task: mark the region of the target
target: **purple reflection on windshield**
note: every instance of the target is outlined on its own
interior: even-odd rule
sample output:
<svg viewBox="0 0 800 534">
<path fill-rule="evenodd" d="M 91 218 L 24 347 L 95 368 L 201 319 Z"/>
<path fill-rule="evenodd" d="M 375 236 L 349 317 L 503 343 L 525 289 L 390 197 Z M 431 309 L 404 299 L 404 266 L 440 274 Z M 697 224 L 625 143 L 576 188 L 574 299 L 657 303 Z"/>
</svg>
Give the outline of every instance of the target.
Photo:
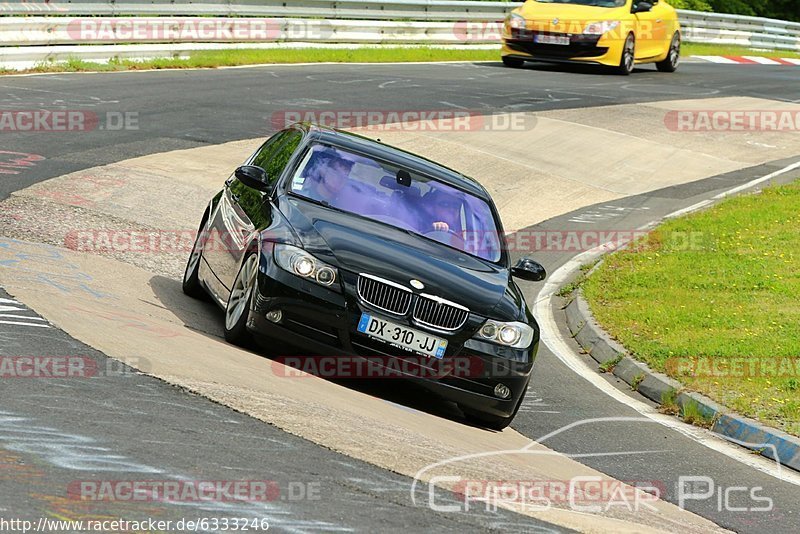
<svg viewBox="0 0 800 534">
<path fill-rule="evenodd" d="M 291 182 L 292 192 L 342 210 L 405 229 L 495 263 L 500 259 L 500 242 L 496 223 L 489 205 L 481 199 L 428 177 L 412 173 L 398 178 L 399 169 L 364 156 L 329 146 L 316 144 L 310 149 Z"/>
</svg>

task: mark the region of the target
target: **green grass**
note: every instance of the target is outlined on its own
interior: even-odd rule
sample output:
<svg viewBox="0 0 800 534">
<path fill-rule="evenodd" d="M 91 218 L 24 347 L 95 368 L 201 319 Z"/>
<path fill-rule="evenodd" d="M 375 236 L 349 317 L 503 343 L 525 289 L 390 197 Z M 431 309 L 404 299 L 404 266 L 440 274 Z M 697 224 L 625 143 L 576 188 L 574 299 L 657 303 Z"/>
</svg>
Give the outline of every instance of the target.
<svg viewBox="0 0 800 534">
<path fill-rule="evenodd" d="M 710 429 L 714 421 L 703 413 L 698 404 L 693 401 L 685 403 L 681 415 L 686 423 Z"/>
<path fill-rule="evenodd" d="M 699 391 L 736 411 L 800 436 L 800 254 L 800 182 L 764 190 L 761 194 L 732 198 L 704 212 L 667 222 L 632 247 L 610 255 L 582 285 L 596 319 L 638 359 L 682 382 L 689 389 Z M 719 372 L 707 372 L 710 365 L 729 365 L 745 360 L 756 364 L 773 363 L 779 372 Z M 787 362 L 795 364 L 793 369 L 786 367 Z"/>
<path fill-rule="evenodd" d="M 631 389 L 634 391 L 638 391 L 639 387 L 646 377 L 644 373 L 641 373 L 633 377 L 631 385 Z"/>
<path fill-rule="evenodd" d="M 673 415 L 679 414 L 680 408 L 677 401 L 678 391 L 673 388 L 671 388 L 661 394 L 661 405 L 659 409 L 662 413 Z"/>
<path fill-rule="evenodd" d="M 775 57 L 792 58 L 800 58 L 800 51 L 774 50 L 754 50 L 748 47 L 732 45 L 723 45 L 692 43 L 688 43 L 684 42 L 682 46 L 682 55 L 686 57 L 694 55 L 710 55 L 743 56 Z"/>
<path fill-rule="evenodd" d="M 612 373 L 617 365 L 622 361 L 624 355 L 619 355 L 612 359 L 608 360 L 603 363 L 599 365 L 599 371 L 602 373 Z"/>
<path fill-rule="evenodd" d="M 275 64 L 337 62 L 381 63 L 390 62 L 465 61 L 500 61 L 499 50 L 444 49 L 421 46 L 417 47 L 381 47 L 350 49 L 318 48 L 310 49 L 250 49 L 203 51 L 192 52 L 183 57 L 165 58 L 146 60 L 115 59 L 106 64 L 75 59 L 59 62 L 46 62 L 24 72 L 77 72 L 96 71 L 103 72 L 137 70 L 197 68 L 210 68 L 262 64 Z M 683 53 L 685 57 L 693 55 L 748 55 L 794 57 L 800 58 L 800 52 L 754 51 L 744 47 L 708 45 L 685 43 Z M 20 72 L 0 68 L 0 75 Z"/>
<path fill-rule="evenodd" d="M 443 49 L 427 47 L 415 47 L 407 48 L 394 47 L 388 48 L 332 49 L 251 49 L 204 51 L 191 52 L 187 57 L 164 58 L 147 60 L 114 59 L 108 63 L 89 62 L 77 59 L 71 59 L 65 62 L 48 62 L 39 65 L 27 72 L 47 72 L 108 71 L 185 68 L 207 68 L 261 64 L 273 64 L 337 62 L 356 62 L 371 63 L 394 62 L 457 61 L 476 61 L 499 60 L 499 50 L 477 50 Z"/>
<path fill-rule="evenodd" d="M 581 265 L 580 268 L 580 274 L 570 283 L 565 285 L 558 291 L 557 295 L 564 298 L 570 297 L 573 292 L 580 287 L 589 272 L 599 262 L 595 261 L 590 263 Z"/>
</svg>

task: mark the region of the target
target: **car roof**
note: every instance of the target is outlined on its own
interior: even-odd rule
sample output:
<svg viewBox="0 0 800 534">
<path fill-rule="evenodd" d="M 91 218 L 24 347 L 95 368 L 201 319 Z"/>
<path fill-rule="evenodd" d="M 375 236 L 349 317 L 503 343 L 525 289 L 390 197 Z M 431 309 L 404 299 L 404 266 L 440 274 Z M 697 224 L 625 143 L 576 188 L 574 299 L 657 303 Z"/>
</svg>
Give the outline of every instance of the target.
<svg viewBox="0 0 800 534">
<path fill-rule="evenodd" d="M 392 163 L 412 171 L 429 176 L 444 183 L 461 189 L 485 200 L 491 201 L 491 197 L 483 186 L 476 180 L 426 158 L 367 137 L 344 131 L 308 123 L 300 123 L 293 126 L 307 132 L 311 140 L 333 145 Z"/>
</svg>

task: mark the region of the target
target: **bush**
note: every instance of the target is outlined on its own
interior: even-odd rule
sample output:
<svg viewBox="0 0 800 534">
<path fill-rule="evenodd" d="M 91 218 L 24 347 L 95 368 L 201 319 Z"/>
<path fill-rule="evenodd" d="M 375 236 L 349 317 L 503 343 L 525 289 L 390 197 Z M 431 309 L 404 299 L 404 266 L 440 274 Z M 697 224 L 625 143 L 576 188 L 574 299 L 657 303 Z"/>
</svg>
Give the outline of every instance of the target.
<svg viewBox="0 0 800 534">
<path fill-rule="evenodd" d="M 705 0 L 668 0 L 668 3 L 677 9 L 684 9 L 698 11 L 713 11 L 712 6 Z"/>
</svg>

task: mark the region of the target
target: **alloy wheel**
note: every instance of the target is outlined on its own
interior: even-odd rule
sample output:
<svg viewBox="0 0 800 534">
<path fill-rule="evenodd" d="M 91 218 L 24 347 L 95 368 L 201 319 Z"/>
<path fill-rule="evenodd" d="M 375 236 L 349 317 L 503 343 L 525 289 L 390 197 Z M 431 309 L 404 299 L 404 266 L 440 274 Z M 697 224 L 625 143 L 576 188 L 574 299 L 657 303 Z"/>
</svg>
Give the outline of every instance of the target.
<svg viewBox="0 0 800 534">
<path fill-rule="evenodd" d="M 257 254 L 250 254 L 243 264 L 233 285 L 226 309 L 225 325 L 228 330 L 232 330 L 239 322 L 242 318 L 243 314 L 247 312 L 255 283 L 257 271 Z"/>
</svg>

